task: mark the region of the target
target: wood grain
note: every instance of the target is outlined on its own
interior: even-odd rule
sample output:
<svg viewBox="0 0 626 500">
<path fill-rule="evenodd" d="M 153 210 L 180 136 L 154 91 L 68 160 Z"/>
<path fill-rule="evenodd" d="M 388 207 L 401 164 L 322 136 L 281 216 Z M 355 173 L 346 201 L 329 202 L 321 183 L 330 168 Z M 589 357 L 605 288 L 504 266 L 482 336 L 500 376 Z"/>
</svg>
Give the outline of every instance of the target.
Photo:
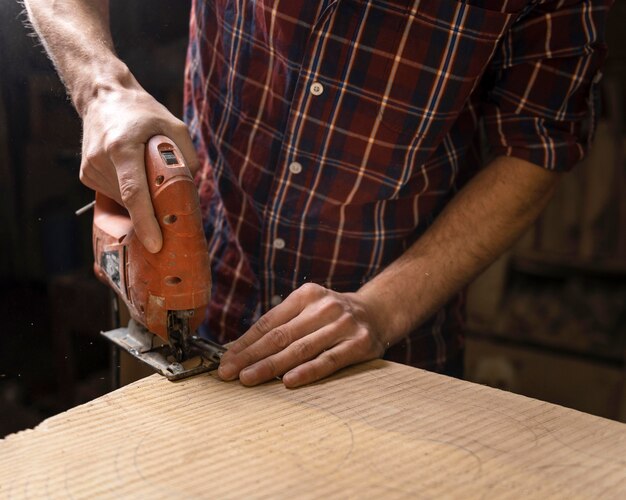
<svg viewBox="0 0 626 500">
<path fill-rule="evenodd" d="M 297 390 L 287 390 L 278 381 L 254 388 L 243 388 L 238 382 L 224 383 L 207 374 L 175 384 L 155 375 L 45 421 L 35 429 L 13 435 L 0 442 L 0 498 L 72 498 L 198 498 L 316 498 L 320 497 L 391 498 L 626 498 L 626 425 L 523 397 L 383 361 L 375 361 L 345 370 L 327 381 Z"/>
</svg>

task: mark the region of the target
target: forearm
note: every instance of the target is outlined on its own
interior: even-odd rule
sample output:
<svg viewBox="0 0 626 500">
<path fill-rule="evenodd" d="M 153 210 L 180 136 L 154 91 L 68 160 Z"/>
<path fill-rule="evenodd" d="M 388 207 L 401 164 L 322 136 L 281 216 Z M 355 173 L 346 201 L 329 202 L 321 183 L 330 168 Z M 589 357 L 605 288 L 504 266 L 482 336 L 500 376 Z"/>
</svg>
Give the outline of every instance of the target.
<svg viewBox="0 0 626 500">
<path fill-rule="evenodd" d="M 126 66 L 120 61 L 115 53 L 109 26 L 109 0 L 25 0 L 25 4 L 30 20 L 65 84 L 78 112 L 82 117 L 88 104 L 101 91 L 120 86 L 127 86 L 135 83 Z"/>
<path fill-rule="evenodd" d="M 479 173 L 448 205 L 430 229 L 397 260 L 359 290 L 358 295 L 379 314 L 378 321 L 387 343 L 392 344 L 424 322 L 516 240 L 535 219 L 548 202 L 560 176 L 515 158 L 499 157 Z"/>
<path fill-rule="evenodd" d="M 218 374 L 226 381 L 239 377 L 244 385 L 254 385 L 281 375 L 286 386 L 297 387 L 323 378 L 345 366 L 381 356 L 388 345 L 396 342 L 419 326 L 516 239 L 531 224 L 550 198 L 559 176 L 521 160 L 510 158 L 498 158 L 477 175 L 448 205 L 430 229 L 400 257 L 356 293 L 340 293 L 312 284 L 306 284 L 295 291 L 283 302 L 266 313 L 239 339 L 233 343 L 222 358 Z"/>
<path fill-rule="evenodd" d="M 161 230 L 155 216 L 149 192 L 144 163 L 145 144 L 155 135 L 165 135 L 175 142 L 181 150 L 189 169 L 194 173 L 199 167 L 194 147 L 185 124 L 175 117 L 143 89 L 115 53 L 109 26 L 109 0 L 24 0 L 31 21 L 65 84 L 83 123 L 82 158 L 79 178 L 87 186 L 126 207 L 133 222 L 134 229 L 140 240 L 150 252 L 158 252 L 162 244 Z"/>
</svg>

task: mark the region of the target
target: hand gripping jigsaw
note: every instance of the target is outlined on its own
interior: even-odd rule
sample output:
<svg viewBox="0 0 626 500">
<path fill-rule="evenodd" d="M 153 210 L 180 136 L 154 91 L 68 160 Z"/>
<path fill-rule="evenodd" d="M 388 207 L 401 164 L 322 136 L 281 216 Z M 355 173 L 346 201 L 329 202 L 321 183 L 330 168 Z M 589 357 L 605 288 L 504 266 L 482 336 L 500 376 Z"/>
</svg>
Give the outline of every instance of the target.
<svg viewBox="0 0 626 500">
<path fill-rule="evenodd" d="M 198 195 L 192 177 L 180 151 L 172 141 L 164 136 L 155 136 L 146 144 L 145 161 L 147 182 L 156 217 L 163 235 L 163 248 L 156 254 L 149 253 L 137 238 L 128 212 L 116 202 L 100 193 L 96 194 L 93 227 L 94 270 L 97 277 L 112 288 L 128 307 L 132 319 L 127 327 L 101 333 L 106 337 L 171 380 L 181 379 L 216 368 L 225 348 L 198 336 L 196 330 L 202 322 L 210 296 L 211 281 L 208 251 L 202 224 Z"/>
</svg>

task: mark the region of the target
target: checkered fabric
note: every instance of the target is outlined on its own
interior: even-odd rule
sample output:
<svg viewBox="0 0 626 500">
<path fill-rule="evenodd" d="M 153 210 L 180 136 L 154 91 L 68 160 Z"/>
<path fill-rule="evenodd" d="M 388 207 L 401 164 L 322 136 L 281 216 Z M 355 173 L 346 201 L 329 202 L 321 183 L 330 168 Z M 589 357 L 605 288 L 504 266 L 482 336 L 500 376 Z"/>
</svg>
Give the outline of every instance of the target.
<svg viewBox="0 0 626 500">
<path fill-rule="evenodd" d="M 221 343 L 239 336 L 262 314 L 304 283 L 312 281 L 339 291 L 354 291 L 394 260 L 427 230 L 440 211 L 481 165 L 479 130 L 483 130 L 490 155 L 513 155 L 550 170 L 567 170 L 583 157 L 593 123 L 593 92 L 605 54 L 604 29 L 610 0 L 323 0 L 194 0 L 190 25 L 185 116 L 203 165 L 198 179 L 214 279 L 212 302 L 207 313 L 207 332 Z M 461 302 L 459 297 L 387 353 L 389 358 L 441 372 L 461 357 Z"/>
</svg>

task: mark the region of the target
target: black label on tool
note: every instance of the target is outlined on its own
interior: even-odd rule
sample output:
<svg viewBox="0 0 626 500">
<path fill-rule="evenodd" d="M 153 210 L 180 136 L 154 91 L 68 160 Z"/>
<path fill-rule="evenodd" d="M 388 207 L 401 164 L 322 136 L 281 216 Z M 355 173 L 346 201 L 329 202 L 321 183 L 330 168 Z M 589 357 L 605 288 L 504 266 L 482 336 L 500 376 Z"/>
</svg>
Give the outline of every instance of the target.
<svg viewBox="0 0 626 500">
<path fill-rule="evenodd" d="M 102 253 L 100 265 L 101 267 L 115 285 L 120 289 L 120 273 L 119 266 L 120 264 L 119 253 L 116 249 L 115 251 L 107 251 Z"/>
</svg>

